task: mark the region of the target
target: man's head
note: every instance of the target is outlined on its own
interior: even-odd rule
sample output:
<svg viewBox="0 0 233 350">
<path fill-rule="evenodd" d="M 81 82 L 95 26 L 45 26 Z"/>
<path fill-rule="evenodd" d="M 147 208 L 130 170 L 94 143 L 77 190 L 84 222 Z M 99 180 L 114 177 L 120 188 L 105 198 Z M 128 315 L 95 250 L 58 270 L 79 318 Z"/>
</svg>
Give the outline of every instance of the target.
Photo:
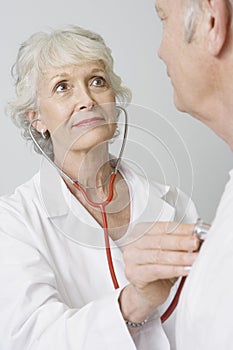
<svg viewBox="0 0 233 350">
<path fill-rule="evenodd" d="M 191 114 L 204 122 L 208 125 L 222 137 L 223 133 L 219 124 L 219 115 L 223 113 L 225 107 L 233 107 L 230 101 L 232 100 L 233 59 L 233 30 L 232 28 L 233 0 L 156 0 L 156 9 L 163 25 L 163 35 L 159 49 L 158 54 L 165 64 L 174 89 L 174 101 L 176 106 L 179 110 L 187 112 Z"/>
</svg>

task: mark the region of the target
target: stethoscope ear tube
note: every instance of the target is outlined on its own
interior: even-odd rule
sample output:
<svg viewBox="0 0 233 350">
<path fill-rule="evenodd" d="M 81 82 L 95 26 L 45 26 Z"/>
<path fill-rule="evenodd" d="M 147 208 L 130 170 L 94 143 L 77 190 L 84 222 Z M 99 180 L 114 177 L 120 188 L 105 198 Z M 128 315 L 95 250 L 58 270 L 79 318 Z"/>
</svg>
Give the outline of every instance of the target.
<svg viewBox="0 0 233 350">
<path fill-rule="evenodd" d="M 124 131 L 122 144 L 121 147 L 117 160 L 114 171 L 115 175 L 116 174 L 119 168 L 125 147 L 128 134 L 128 115 L 126 109 L 118 105 L 116 105 L 116 109 L 123 112 L 125 121 L 124 127 Z"/>
<path fill-rule="evenodd" d="M 74 182 L 72 178 L 71 178 L 55 164 L 50 158 L 44 151 L 34 136 L 32 131 L 33 125 L 35 122 L 40 121 L 40 118 L 38 117 L 36 118 L 34 118 L 30 123 L 28 129 L 28 131 L 33 142 L 39 150 L 44 157 L 59 173 L 67 180 L 73 184 Z"/>
<path fill-rule="evenodd" d="M 73 184 L 76 182 L 71 178 L 61 169 L 56 165 L 44 151 L 34 136 L 32 130 L 33 124 L 38 121 L 40 121 L 40 117 L 35 117 L 30 123 L 28 129 L 28 131 L 33 142 L 39 150 L 41 153 L 54 168 L 67 180 Z M 125 149 L 128 132 L 128 115 L 126 109 L 121 106 L 117 105 L 116 104 L 116 109 L 117 109 L 121 112 L 123 112 L 125 121 L 124 128 L 123 140 L 122 143 L 116 163 L 115 167 L 113 172 L 116 174 L 119 168 L 122 158 Z"/>
</svg>

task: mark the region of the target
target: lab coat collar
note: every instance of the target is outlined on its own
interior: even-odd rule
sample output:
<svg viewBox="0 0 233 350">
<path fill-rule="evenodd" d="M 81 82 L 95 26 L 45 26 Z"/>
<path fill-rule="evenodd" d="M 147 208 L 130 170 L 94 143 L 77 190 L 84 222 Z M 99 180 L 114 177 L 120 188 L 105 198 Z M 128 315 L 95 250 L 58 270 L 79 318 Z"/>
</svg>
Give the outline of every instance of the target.
<svg viewBox="0 0 233 350">
<path fill-rule="evenodd" d="M 46 160 L 42 158 L 41 166 L 39 174 L 39 187 L 41 199 L 48 218 L 51 218 L 66 215 L 69 213 L 72 199 L 73 196 L 67 196 L 67 187 L 65 183 L 56 169 Z M 128 167 L 123 165 L 120 169 L 121 173 L 133 190 L 131 194 L 133 200 L 135 196 L 141 197 L 140 204 L 135 210 L 134 216 L 138 216 L 142 212 L 149 195 L 150 190 L 149 185 L 147 181 L 142 184 L 138 187 L 138 177 L 134 175 L 132 171 L 128 169 Z M 170 201 L 166 201 L 169 193 L 170 187 L 166 185 L 161 185 L 156 183 L 156 187 L 153 188 L 154 192 L 154 196 L 170 205 Z M 135 192 L 135 188 L 137 189 Z"/>
<path fill-rule="evenodd" d="M 98 223 L 78 201 L 74 197 L 67 188 L 58 171 L 54 168 L 47 161 L 43 161 L 41 165 L 40 174 L 40 187 L 41 197 L 47 216 L 60 233 L 76 243 L 88 247 L 96 249 L 105 249 L 105 242 L 102 228 Z M 123 239 L 115 242 L 110 239 L 110 245 L 112 250 L 113 258 L 122 261 L 122 255 L 119 249 L 114 249 L 124 245 L 124 239 L 127 239 L 127 234 L 131 232 L 132 227 L 139 222 L 156 221 L 171 221 L 174 217 L 174 208 L 162 198 L 168 193 L 170 187 L 157 184 L 151 186 L 147 180 L 137 175 L 126 166 L 122 166 L 120 171 L 128 184 L 132 203 L 131 208 L 131 222 L 127 232 Z"/>
<path fill-rule="evenodd" d="M 42 202 L 48 218 L 60 216 L 67 215 L 69 211 L 69 206 L 64 196 L 66 185 L 58 172 L 46 159 L 42 158 L 40 170 L 39 175 L 39 189 Z"/>
</svg>

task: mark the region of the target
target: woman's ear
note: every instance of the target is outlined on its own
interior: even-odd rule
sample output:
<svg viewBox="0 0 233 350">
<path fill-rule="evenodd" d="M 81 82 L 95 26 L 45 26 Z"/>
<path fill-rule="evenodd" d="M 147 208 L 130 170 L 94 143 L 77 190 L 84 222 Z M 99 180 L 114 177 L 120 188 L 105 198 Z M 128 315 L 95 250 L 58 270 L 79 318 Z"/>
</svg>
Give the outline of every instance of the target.
<svg viewBox="0 0 233 350">
<path fill-rule="evenodd" d="M 218 56 L 222 51 L 227 41 L 229 32 L 230 23 L 230 19 L 231 15 L 229 6 L 226 0 L 204 0 L 203 5 L 206 12 L 205 14 L 208 22 L 208 48 L 210 53 L 214 56 Z"/>
<path fill-rule="evenodd" d="M 27 111 L 25 115 L 29 122 L 31 122 L 35 119 L 38 118 L 38 120 L 33 123 L 33 127 L 39 132 L 43 132 L 43 133 L 47 131 L 47 128 L 43 121 L 41 120 L 39 115 L 38 112 L 37 112 L 30 110 L 28 111 Z"/>
</svg>

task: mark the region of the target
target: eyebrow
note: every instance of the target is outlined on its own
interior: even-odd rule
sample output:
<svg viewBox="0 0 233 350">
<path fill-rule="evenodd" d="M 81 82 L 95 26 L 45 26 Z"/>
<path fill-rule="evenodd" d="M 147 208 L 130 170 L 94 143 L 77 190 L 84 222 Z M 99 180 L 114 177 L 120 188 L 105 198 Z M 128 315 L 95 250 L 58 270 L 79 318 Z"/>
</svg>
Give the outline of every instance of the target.
<svg viewBox="0 0 233 350">
<path fill-rule="evenodd" d="M 64 72 L 62 73 L 56 74 L 55 76 L 51 77 L 50 81 L 52 81 L 56 79 L 57 78 L 65 78 L 70 74 L 65 72 Z M 95 74 L 100 72 L 105 73 L 106 73 L 104 69 L 100 68 L 93 68 L 90 72 L 90 74 Z"/>
<path fill-rule="evenodd" d="M 102 68 L 94 68 L 90 73 L 92 74 L 100 72 L 105 73 L 107 72 Z"/>
<path fill-rule="evenodd" d="M 52 77 L 51 77 L 50 81 L 52 81 L 57 78 L 63 78 L 67 77 L 67 73 L 61 73 L 56 75 Z"/>
</svg>

